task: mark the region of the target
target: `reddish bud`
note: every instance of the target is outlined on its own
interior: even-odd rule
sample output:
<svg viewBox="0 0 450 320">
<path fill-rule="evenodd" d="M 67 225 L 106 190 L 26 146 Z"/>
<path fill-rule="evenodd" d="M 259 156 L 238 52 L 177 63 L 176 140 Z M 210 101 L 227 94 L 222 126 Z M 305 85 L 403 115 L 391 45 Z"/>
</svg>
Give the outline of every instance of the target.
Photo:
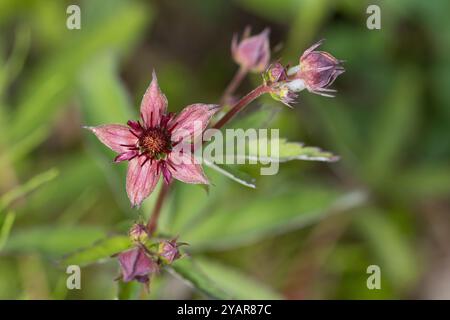
<svg viewBox="0 0 450 320">
<path fill-rule="evenodd" d="M 137 247 L 130 250 L 120 253 L 118 257 L 122 273 L 122 277 L 124 282 L 128 282 L 134 280 L 136 280 L 142 283 L 148 283 L 150 280 L 150 275 L 158 271 L 159 268 L 156 262 L 151 259 L 147 254 L 144 248 Z"/>
<path fill-rule="evenodd" d="M 299 68 L 296 74 L 296 78 L 303 80 L 308 91 L 327 96 L 331 95 L 322 92 L 333 92 L 336 90 L 327 89 L 335 80 L 337 77 L 345 71 L 341 64 L 343 62 L 337 59 L 327 52 L 321 51 L 316 51 L 314 50 L 324 42 L 321 40 L 305 51 L 300 58 L 300 63 Z"/>
<path fill-rule="evenodd" d="M 275 82 L 285 81 L 287 78 L 287 74 L 286 69 L 281 63 L 277 62 L 269 66 L 269 67 L 265 72 L 263 76 L 264 80 L 265 80 L 266 84 L 277 83 Z"/>
<path fill-rule="evenodd" d="M 170 264 L 175 260 L 181 257 L 181 255 L 178 248 L 182 245 L 184 245 L 187 243 L 178 243 L 176 237 L 175 239 L 169 240 L 164 240 L 160 243 L 158 251 L 159 256 L 162 261 L 168 264 Z"/>
<path fill-rule="evenodd" d="M 243 69 L 248 70 L 254 72 L 261 72 L 265 70 L 270 60 L 269 29 L 265 28 L 260 34 L 254 36 L 248 37 L 244 37 L 239 43 L 236 35 L 233 37 L 231 49 L 233 58 Z"/>
</svg>

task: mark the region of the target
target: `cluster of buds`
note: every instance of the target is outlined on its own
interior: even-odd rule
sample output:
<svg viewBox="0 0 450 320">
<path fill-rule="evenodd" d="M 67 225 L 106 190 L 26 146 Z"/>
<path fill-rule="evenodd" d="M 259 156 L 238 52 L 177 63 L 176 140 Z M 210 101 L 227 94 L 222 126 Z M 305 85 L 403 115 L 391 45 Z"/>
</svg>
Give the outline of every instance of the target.
<svg viewBox="0 0 450 320">
<path fill-rule="evenodd" d="M 138 223 L 133 225 L 129 232 L 129 236 L 133 244 L 132 248 L 118 254 L 119 263 L 121 270 L 121 274 L 120 278 L 125 282 L 127 282 L 135 280 L 144 284 L 149 285 L 152 275 L 157 274 L 163 265 L 170 265 L 176 260 L 183 257 L 178 248 L 187 243 L 177 242 L 177 238 L 171 239 L 163 239 L 152 242 L 147 229 L 145 225 Z"/>
<path fill-rule="evenodd" d="M 327 52 L 314 50 L 324 42 L 321 40 L 305 51 L 300 58 L 299 64 L 291 68 L 285 67 L 279 62 L 274 63 L 268 67 L 263 75 L 264 83 L 271 88 L 271 94 L 273 98 L 280 101 L 289 106 L 294 102 L 298 93 L 306 88 L 309 92 L 329 97 L 333 97 L 332 93 L 337 91 L 328 87 L 334 82 L 337 77 L 345 71 L 341 64 L 343 61 L 337 59 Z"/>
</svg>

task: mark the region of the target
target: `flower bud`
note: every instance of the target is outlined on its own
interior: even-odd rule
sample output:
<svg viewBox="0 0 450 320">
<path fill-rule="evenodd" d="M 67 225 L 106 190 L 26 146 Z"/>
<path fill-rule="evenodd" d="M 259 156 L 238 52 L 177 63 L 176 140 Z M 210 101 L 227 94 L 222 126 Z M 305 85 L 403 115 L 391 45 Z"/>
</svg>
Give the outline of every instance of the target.
<svg viewBox="0 0 450 320">
<path fill-rule="evenodd" d="M 287 78 L 287 74 L 286 69 L 281 63 L 277 62 L 269 66 L 263 75 L 263 78 L 266 84 L 277 83 L 275 82 L 285 81 Z"/>
<path fill-rule="evenodd" d="M 137 247 L 130 250 L 123 252 L 118 255 L 119 263 L 121 268 L 122 274 L 122 278 L 124 282 L 128 282 L 134 280 L 136 280 L 142 283 L 148 283 L 150 280 L 150 275 L 158 271 L 159 269 L 157 263 L 150 258 L 144 248 L 140 247 Z"/>
<path fill-rule="evenodd" d="M 178 243 L 176 237 L 175 239 L 169 240 L 164 240 L 160 242 L 158 251 L 158 255 L 163 262 L 167 264 L 170 264 L 175 260 L 181 257 L 181 255 L 178 248 L 182 245 L 184 245 L 187 243 Z"/>
<path fill-rule="evenodd" d="M 268 64 L 270 59 L 269 31 L 266 27 L 260 34 L 249 37 L 245 37 L 238 43 L 237 35 L 233 36 L 231 48 L 233 58 L 243 69 L 254 72 L 261 72 L 265 70 Z"/>
<path fill-rule="evenodd" d="M 129 235 L 130 239 L 134 242 L 141 243 L 145 243 L 148 238 L 148 232 L 145 226 L 145 225 L 137 223 L 132 226 L 132 227 L 129 231 Z"/>
<path fill-rule="evenodd" d="M 335 92 L 335 90 L 327 89 L 335 80 L 337 77 L 345 71 L 341 64 L 343 62 L 337 59 L 327 52 L 319 51 L 314 50 L 324 42 L 321 40 L 305 51 L 300 58 L 300 62 L 298 70 L 296 73 L 295 77 L 303 80 L 307 90 L 314 93 L 326 96 L 333 96 L 323 92 Z"/>
</svg>

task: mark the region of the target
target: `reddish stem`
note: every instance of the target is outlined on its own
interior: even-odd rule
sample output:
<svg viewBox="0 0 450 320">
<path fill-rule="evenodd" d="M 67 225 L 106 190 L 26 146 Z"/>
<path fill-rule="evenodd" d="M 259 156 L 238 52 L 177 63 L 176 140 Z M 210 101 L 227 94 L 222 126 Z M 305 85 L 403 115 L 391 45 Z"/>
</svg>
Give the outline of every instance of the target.
<svg viewBox="0 0 450 320">
<path fill-rule="evenodd" d="M 162 206 L 167 195 L 170 187 L 171 186 L 163 182 L 163 184 L 160 191 L 158 195 L 157 201 L 147 224 L 147 229 L 150 234 L 153 234 L 156 229 L 158 220 L 159 217 L 161 212 Z"/>
<path fill-rule="evenodd" d="M 263 94 L 270 92 L 271 88 L 268 86 L 264 85 L 260 85 L 245 96 L 239 101 L 235 104 L 233 108 L 220 119 L 213 127 L 215 129 L 219 129 L 225 125 L 228 122 L 240 111 L 251 102 Z"/>
<path fill-rule="evenodd" d="M 237 71 L 225 90 L 220 101 L 221 105 L 222 106 L 223 106 L 227 103 L 229 99 L 234 93 L 241 83 L 247 74 L 248 72 L 247 70 L 241 67 L 237 70 Z"/>
</svg>

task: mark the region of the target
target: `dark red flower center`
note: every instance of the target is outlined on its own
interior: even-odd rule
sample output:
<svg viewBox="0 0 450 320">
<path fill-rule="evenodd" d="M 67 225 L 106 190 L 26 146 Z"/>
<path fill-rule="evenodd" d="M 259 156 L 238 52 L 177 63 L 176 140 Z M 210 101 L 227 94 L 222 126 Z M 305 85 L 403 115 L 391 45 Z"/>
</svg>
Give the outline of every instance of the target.
<svg viewBox="0 0 450 320">
<path fill-rule="evenodd" d="M 142 134 L 138 141 L 139 147 L 142 153 L 146 153 L 152 158 L 158 158 L 170 152 L 171 148 L 171 142 L 170 135 L 164 129 L 158 128 L 149 128 Z"/>
</svg>

